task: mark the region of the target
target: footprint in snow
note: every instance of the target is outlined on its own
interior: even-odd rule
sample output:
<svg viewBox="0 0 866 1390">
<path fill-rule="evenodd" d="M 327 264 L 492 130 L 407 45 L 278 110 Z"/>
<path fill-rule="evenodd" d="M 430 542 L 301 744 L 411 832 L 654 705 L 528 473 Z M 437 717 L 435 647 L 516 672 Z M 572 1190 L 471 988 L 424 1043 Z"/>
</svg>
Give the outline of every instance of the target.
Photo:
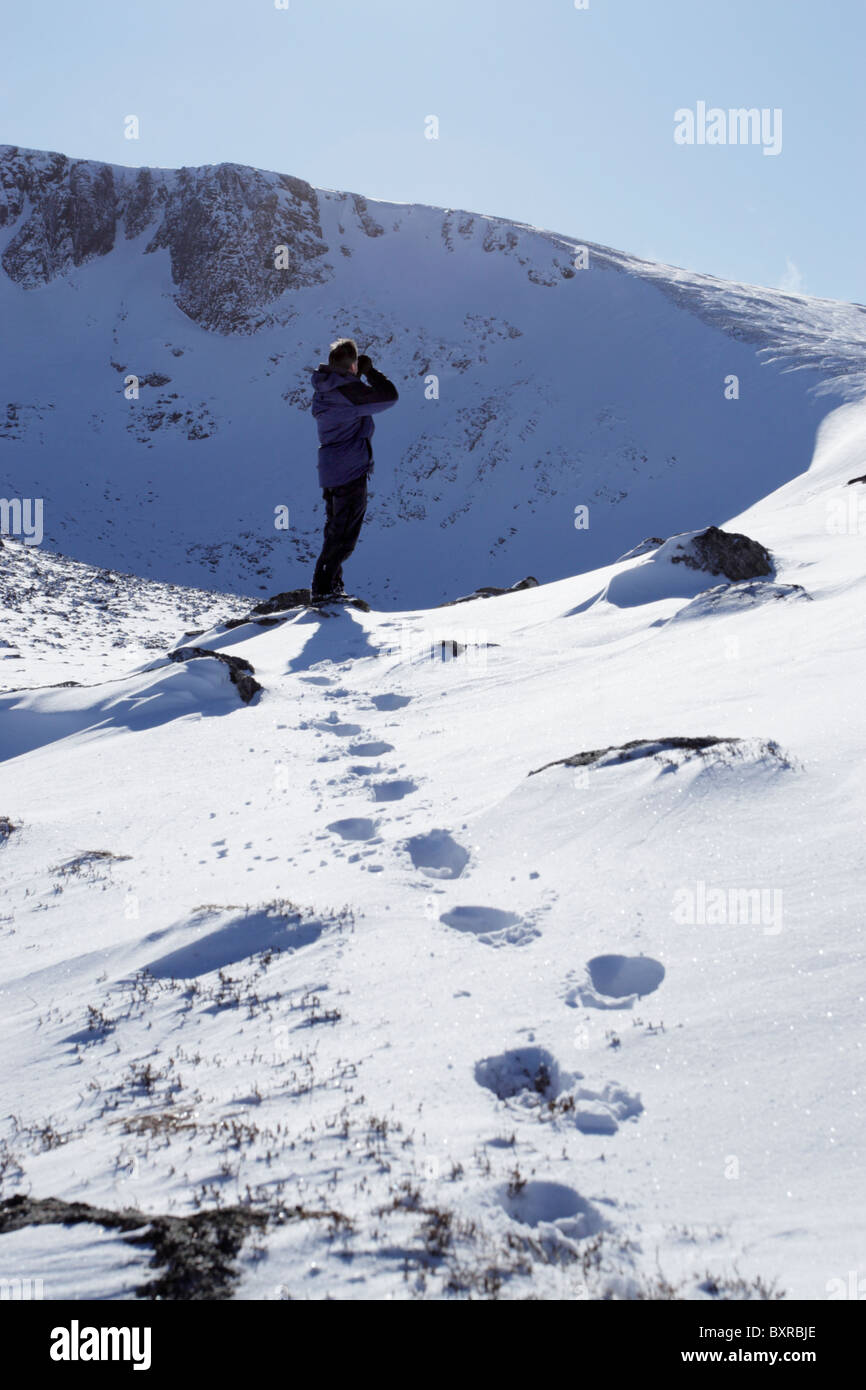
<svg viewBox="0 0 866 1390">
<path fill-rule="evenodd" d="M 393 780 L 373 784 L 374 801 L 379 802 L 388 802 L 400 800 L 417 790 L 416 784 L 410 780 Z"/>
<path fill-rule="evenodd" d="M 440 921 L 456 930 L 473 935 L 484 944 L 494 947 L 527 945 L 542 934 L 518 915 L 510 912 L 485 906 L 466 905 L 456 907 L 440 915 Z"/>
<path fill-rule="evenodd" d="M 393 745 L 383 741 L 371 741 L 364 743 L 359 743 L 351 746 L 348 751 L 351 756 L 372 758 L 382 756 L 387 753 L 393 751 Z"/>
<path fill-rule="evenodd" d="M 621 1122 L 636 1117 L 642 1113 L 643 1106 L 639 1096 L 630 1093 L 616 1083 L 608 1082 L 599 1092 L 581 1086 L 575 1093 L 575 1125 L 582 1133 L 608 1135 L 616 1132 Z"/>
<path fill-rule="evenodd" d="M 403 708 L 411 702 L 411 697 L 390 693 L 377 695 L 371 697 L 371 704 L 377 709 L 381 711 L 393 711 Z"/>
<path fill-rule="evenodd" d="M 456 879 L 461 875 L 469 860 L 469 853 L 453 839 L 449 832 L 443 829 L 436 829 L 414 836 L 405 844 L 414 867 L 430 878 L 443 879 Z"/>
<path fill-rule="evenodd" d="M 476 1082 L 502 1100 L 518 1097 L 525 1093 L 548 1100 L 555 1099 L 564 1087 L 559 1066 L 552 1054 L 543 1047 L 528 1046 L 485 1058 L 475 1064 L 474 1074 Z"/>
<path fill-rule="evenodd" d="M 631 1009 L 637 1000 L 655 991 L 665 978 L 665 968 L 659 961 L 647 956 L 627 956 L 611 954 L 595 957 L 587 963 L 585 979 L 572 987 L 565 996 L 565 1002 L 572 1007 L 580 1005 L 602 1009 Z"/>
<path fill-rule="evenodd" d="M 369 818 L 353 817 L 339 820 L 328 825 L 326 829 L 340 836 L 343 840 L 352 841 L 367 841 L 373 839 L 377 830 L 377 823 Z"/>
<path fill-rule="evenodd" d="M 323 732 L 331 733 L 342 738 L 355 737 L 362 732 L 361 726 L 349 723 L 341 723 L 336 713 L 326 719 L 315 721 L 305 727 L 311 727 Z"/>
<path fill-rule="evenodd" d="M 475 1081 L 511 1107 L 537 1112 L 540 1106 L 564 1118 L 572 1116 L 576 1128 L 584 1134 L 609 1135 L 616 1133 L 621 1122 L 637 1117 L 644 1110 L 639 1096 L 631 1094 L 616 1082 L 608 1082 L 599 1090 L 582 1085 L 583 1074 L 566 1072 L 547 1049 L 539 1046 L 527 1046 L 485 1058 L 475 1064 Z"/>
<path fill-rule="evenodd" d="M 598 1234 L 607 1224 L 597 1209 L 573 1189 L 563 1184 L 547 1181 L 533 1180 L 526 1183 L 516 1191 L 512 1188 L 501 1189 L 500 1200 L 505 1211 L 513 1220 L 532 1227 L 542 1224 L 555 1224 L 562 1233 L 572 1239 L 583 1239 Z"/>
</svg>

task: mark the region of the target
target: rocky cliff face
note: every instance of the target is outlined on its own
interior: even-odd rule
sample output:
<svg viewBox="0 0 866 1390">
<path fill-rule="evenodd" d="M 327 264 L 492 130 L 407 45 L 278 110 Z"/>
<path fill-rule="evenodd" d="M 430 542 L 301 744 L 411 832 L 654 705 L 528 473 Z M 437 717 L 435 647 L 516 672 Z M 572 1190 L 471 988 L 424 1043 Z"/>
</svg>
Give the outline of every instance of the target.
<svg viewBox="0 0 866 1390">
<path fill-rule="evenodd" d="M 0 146 L 0 227 L 18 224 L 2 256 L 2 267 L 12 280 L 30 289 L 113 249 L 118 238 L 133 239 L 150 232 L 143 254 L 168 249 L 177 304 L 194 322 L 220 332 L 248 332 L 274 321 L 268 309 L 286 291 L 321 283 L 328 274 L 321 261 L 328 249 L 322 240 L 317 193 L 301 180 L 231 164 L 175 171 L 125 168 Z M 276 265 L 277 247 L 286 247 L 281 268 Z"/>
<path fill-rule="evenodd" d="M 721 525 L 808 466 L 815 432 L 827 410 L 817 391 L 862 396 L 866 314 L 859 308 L 725 282 L 637 259 L 606 247 L 488 215 L 317 189 L 288 175 L 231 164 L 185 169 L 131 168 L 0 145 L 0 469 L 5 497 L 44 501 L 44 546 L 95 565 L 187 584 L 265 595 L 308 584 L 322 529 L 309 375 L 337 334 L 353 335 L 400 389 L 399 406 L 378 423 L 371 507 L 350 583 L 377 605 L 431 606 L 484 584 L 505 589 L 523 574 L 547 580 L 610 563 L 640 539 Z"/>
</svg>

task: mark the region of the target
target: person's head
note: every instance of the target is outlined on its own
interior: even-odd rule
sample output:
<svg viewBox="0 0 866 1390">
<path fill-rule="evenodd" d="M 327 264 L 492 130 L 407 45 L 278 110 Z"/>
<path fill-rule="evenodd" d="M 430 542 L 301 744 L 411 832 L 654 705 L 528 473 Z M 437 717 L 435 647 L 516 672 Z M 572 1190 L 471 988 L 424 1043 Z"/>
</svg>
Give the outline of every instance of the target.
<svg viewBox="0 0 866 1390">
<path fill-rule="evenodd" d="M 358 357 L 358 350 L 355 341 L 350 338 L 340 338 L 330 345 L 328 364 L 332 369 L 339 371 L 357 373 Z"/>
</svg>

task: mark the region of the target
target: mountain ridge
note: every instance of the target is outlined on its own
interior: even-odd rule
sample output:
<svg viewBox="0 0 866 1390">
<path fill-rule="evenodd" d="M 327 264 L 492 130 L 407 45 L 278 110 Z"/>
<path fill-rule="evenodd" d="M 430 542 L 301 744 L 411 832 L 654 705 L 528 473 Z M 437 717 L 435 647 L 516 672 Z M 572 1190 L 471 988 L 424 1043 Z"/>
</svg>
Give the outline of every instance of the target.
<svg viewBox="0 0 866 1390">
<path fill-rule="evenodd" d="M 611 563 L 641 536 L 719 525 L 808 468 L 828 396 L 854 401 L 866 394 L 866 313 L 861 307 L 732 284 L 519 223 L 461 210 L 381 202 L 234 163 L 178 171 L 131 168 L 2 145 L 0 159 L 0 309 L 7 327 L 0 406 L 0 458 L 6 495 L 45 498 L 45 546 L 87 563 L 186 585 L 267 593 L 307 585 L 322 528 L 309 374 L 337 333 L 354 335 L 399 385 L 401 405 L 379 425 L 369 518 L 348 580 L 356 591 L 384 607 L 431 605 L 486 583 L 505 588 L 527 572 L 544 582 Z M 289 247 L 285 270 L 264 263 L 280 244 Z M 276 529 L 279 507 L 289 510 L 289 530 Z M 589 268 L 575 268 L 584 247 Z"/>
</svg>

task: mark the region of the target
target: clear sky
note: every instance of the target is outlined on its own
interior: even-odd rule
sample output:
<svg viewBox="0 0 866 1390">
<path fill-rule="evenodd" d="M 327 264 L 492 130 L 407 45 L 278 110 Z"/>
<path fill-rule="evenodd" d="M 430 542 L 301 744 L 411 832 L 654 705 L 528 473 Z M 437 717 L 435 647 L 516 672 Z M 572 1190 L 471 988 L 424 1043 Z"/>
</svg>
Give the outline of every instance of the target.
<svg viewBox="0 0 866 1390">
<path fill-rule="evenodd" d="M 0 141 L 117 163 L 171 167 L 233 161 L 287 172 L 322 187 L 495 214 L 718 276 L 866 303 L 864 162 L 866 7 L 861 0 L 593 0 L 582 10 L 571 0 L 148 0 L 35 1 L 7 6 L 3 18 L 3 81 L 0 87 Z M 753 107 L 782 112 L 782 150 L 775 157 L 750 144 L 675 144 L 674 113 L 702 103 L 723 109 Z M 139 139 L 124 138 L 124 118 L 139 117 Z M 425 138 L 425 118 L 439 120 L 439 139 Z"/>
</svg>

